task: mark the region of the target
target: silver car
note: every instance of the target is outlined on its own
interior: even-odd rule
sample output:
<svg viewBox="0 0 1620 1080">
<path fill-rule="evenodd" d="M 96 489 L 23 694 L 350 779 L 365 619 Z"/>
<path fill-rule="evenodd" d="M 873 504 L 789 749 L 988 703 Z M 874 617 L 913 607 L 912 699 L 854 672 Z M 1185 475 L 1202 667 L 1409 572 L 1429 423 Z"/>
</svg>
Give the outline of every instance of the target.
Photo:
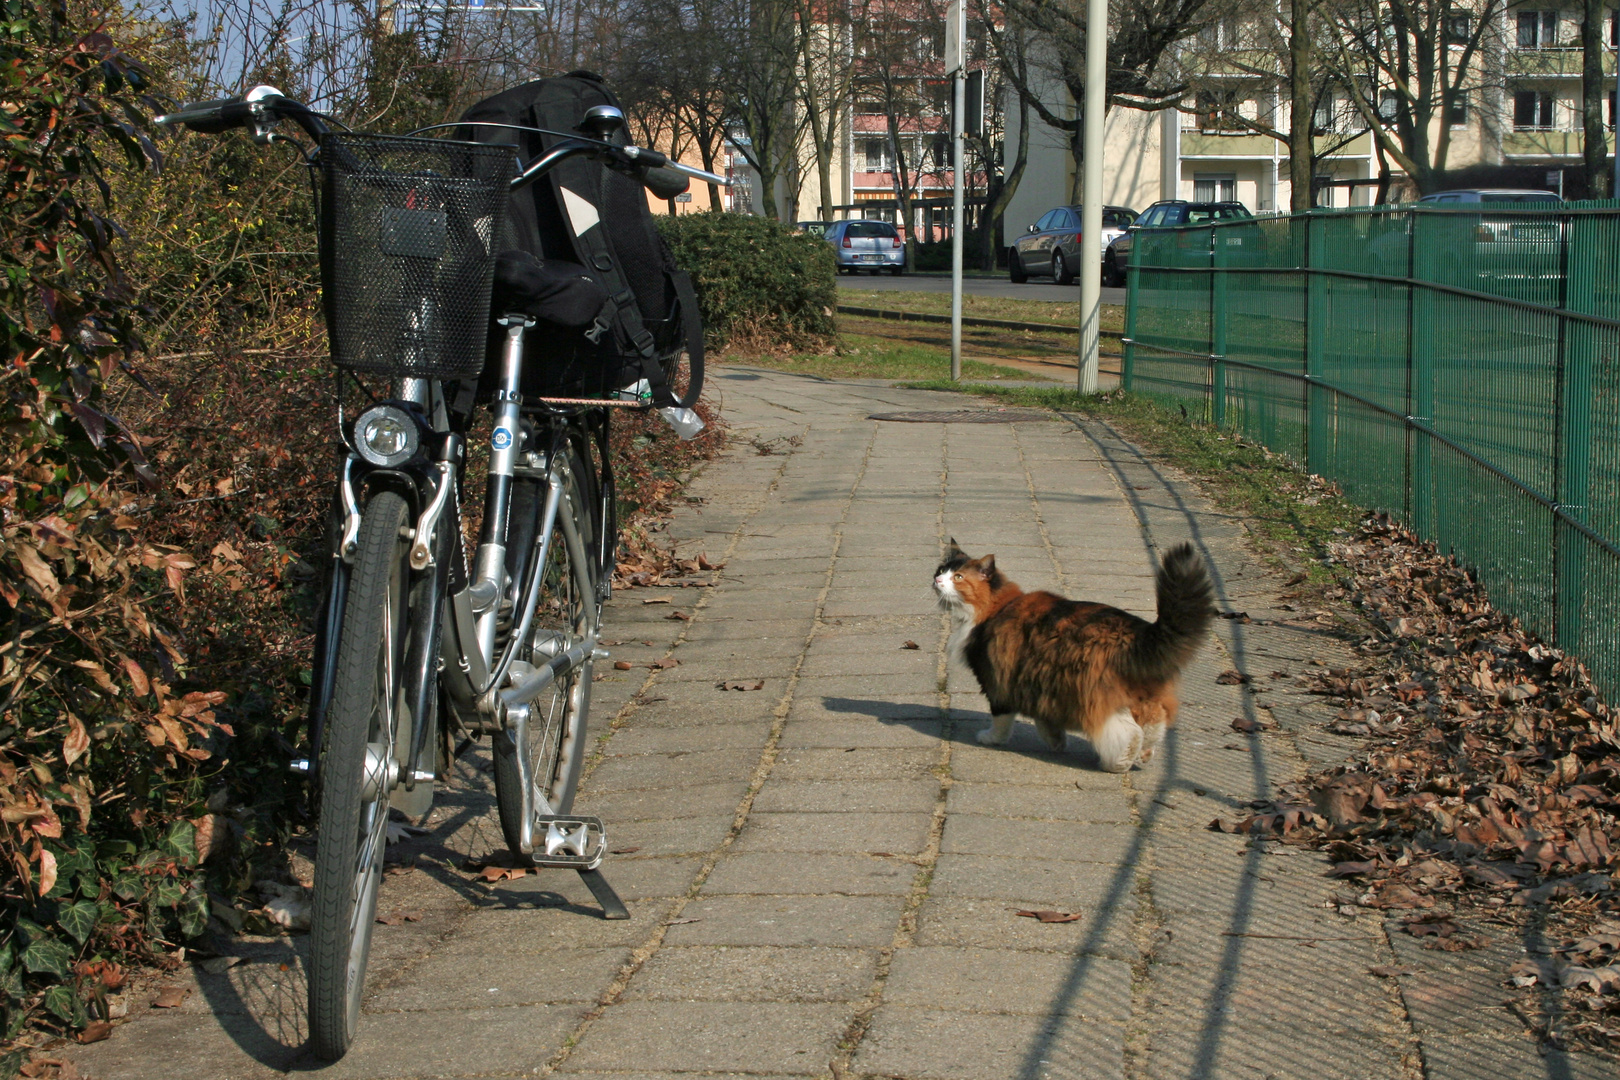
<svg viewBox="0 0 1620 1080">
<path fill-rule="evenodd" d="M 1104 206 L 1100 238 L 1088 245 L 1081 234 L 1082 207 L 1066 206 L 1052 209 L 1015 241 L 1008 251 L 1009 279 L 1015 283 L 1022 283 L 1032 276 L 1050 275 L 1059 285 L 1073 284 L 1089 246 L 1101 260 L 1111 241 L 1124 233 L 1136 219 L 1135 211 L 1125 207 Z"/>
<path fill-rule="evenodd" d="M 824 234 L 824 239 L 833 246 L 840 273 L 856 273 L 864 269 L 875 275 L 886 268 L 894 276 L 903 275 L 905 268 L 905 248 L 896 226 L 888 222 L 877 220 L 849 220 L 833 223 Z"/>
</svg>

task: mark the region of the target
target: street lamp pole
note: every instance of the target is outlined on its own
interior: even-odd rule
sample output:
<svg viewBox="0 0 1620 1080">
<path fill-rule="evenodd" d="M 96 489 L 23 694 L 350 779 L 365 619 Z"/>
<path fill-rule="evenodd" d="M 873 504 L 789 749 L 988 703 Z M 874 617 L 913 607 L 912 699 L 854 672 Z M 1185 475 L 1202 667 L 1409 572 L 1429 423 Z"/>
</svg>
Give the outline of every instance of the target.
<svg viewBox="0 0 1620 1080">
<path fill-rule="evenodd" d="M 947 41 L 947 67 L 951 69 L 953 91 L 952 129 L 953 165 L 951 316 L 951 379 L 960 382 L 962 369 L 961 340 L 963 297 L 963 237 L 964 195 L 963 191 L 965 102 L 964 67 L 966 59 L 965 36 L 965 5 L 962 0 L 953 0 L 948 10 Z"/>
<path fill-rule="evenodd" d="M 1095 394 L 1098 390 L 1100 316 L 1103 155 L 1103 134 L 1106 94 L 1107 0 L 1087 0 L 1087 19 L 1085 93 L 1082 122 L 1082 205 L 1080 299 L 1080 325 L 1077 391 L 1082 394 Z"/>
</svg>

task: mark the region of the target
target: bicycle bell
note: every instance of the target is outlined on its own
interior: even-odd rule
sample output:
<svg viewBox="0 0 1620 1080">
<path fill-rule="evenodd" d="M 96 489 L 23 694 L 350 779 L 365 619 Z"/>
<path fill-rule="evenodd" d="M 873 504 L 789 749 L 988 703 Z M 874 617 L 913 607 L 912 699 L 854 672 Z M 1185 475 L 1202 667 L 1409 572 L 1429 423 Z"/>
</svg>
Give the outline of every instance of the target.
<svg viewBox="0 0 1620 1080">
<path fill-rule="evenodd" d="M 604 104 L 589 108 L 577 128 L 600 140 L 607 141 L 626 124 L 623 112 L 615 106 Z"/>
</svg>

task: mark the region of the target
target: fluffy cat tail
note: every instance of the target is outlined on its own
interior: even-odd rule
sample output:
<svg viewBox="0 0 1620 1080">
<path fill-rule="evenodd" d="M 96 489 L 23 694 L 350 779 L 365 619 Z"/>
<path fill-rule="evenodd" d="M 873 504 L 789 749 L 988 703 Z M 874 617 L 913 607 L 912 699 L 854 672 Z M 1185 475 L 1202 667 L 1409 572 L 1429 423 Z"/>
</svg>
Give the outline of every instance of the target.
<svg viewBox="0 0 1620 1080">
<path fill-rule="evenodd" d="M 1190 543 L 1180 543 L 1165 554 L 1156 573 L 1157 620 L 1144 628 L 1121 658 L 1122 675 L 1140 683 L 1159 683 L 1174 677 L 1191 658 L 1206 637 L 1215 613 L 1213 586 L 1205 564 Z"/>
</svg>

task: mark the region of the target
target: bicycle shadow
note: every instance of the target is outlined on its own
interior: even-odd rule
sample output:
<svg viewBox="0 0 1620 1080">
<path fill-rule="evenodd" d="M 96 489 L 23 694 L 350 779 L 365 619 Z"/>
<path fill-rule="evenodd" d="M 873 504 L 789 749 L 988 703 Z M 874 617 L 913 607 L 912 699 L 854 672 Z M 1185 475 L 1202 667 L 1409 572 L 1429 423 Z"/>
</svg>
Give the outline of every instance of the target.
<svg viewBox="0 0 1620 1080">
<path fill-rule="evenodd" d="M 476 752 L 457 762 L 451 782 L 437 791 L 430 830 L 389 846 L 379 914 L 416 908 L 427 912 L 422 921 L 387 932 L 409 932 L 425 946 L 446 934 L 449 921 L 480 910 L 554 909 L 600 920 L 604 915 L 576 874 L 559 870 L 490 884 L 466 867 L 504 848 L 487 773 Z M 323 1068 L 306 1052 L 309 935 L 299 934 L 278 938 L 236 938 L 221 944 L 240 961 L 220 971 L 209 971 L 209 959 L 191 965 L 196 990 L 219 1029 L 243 1054 L 262 1065 L 284 1071 Z M 401 957 L 384 960 L 374 939 L 369 983 L 399 975 L 415 962 Z"/>
</svg>

